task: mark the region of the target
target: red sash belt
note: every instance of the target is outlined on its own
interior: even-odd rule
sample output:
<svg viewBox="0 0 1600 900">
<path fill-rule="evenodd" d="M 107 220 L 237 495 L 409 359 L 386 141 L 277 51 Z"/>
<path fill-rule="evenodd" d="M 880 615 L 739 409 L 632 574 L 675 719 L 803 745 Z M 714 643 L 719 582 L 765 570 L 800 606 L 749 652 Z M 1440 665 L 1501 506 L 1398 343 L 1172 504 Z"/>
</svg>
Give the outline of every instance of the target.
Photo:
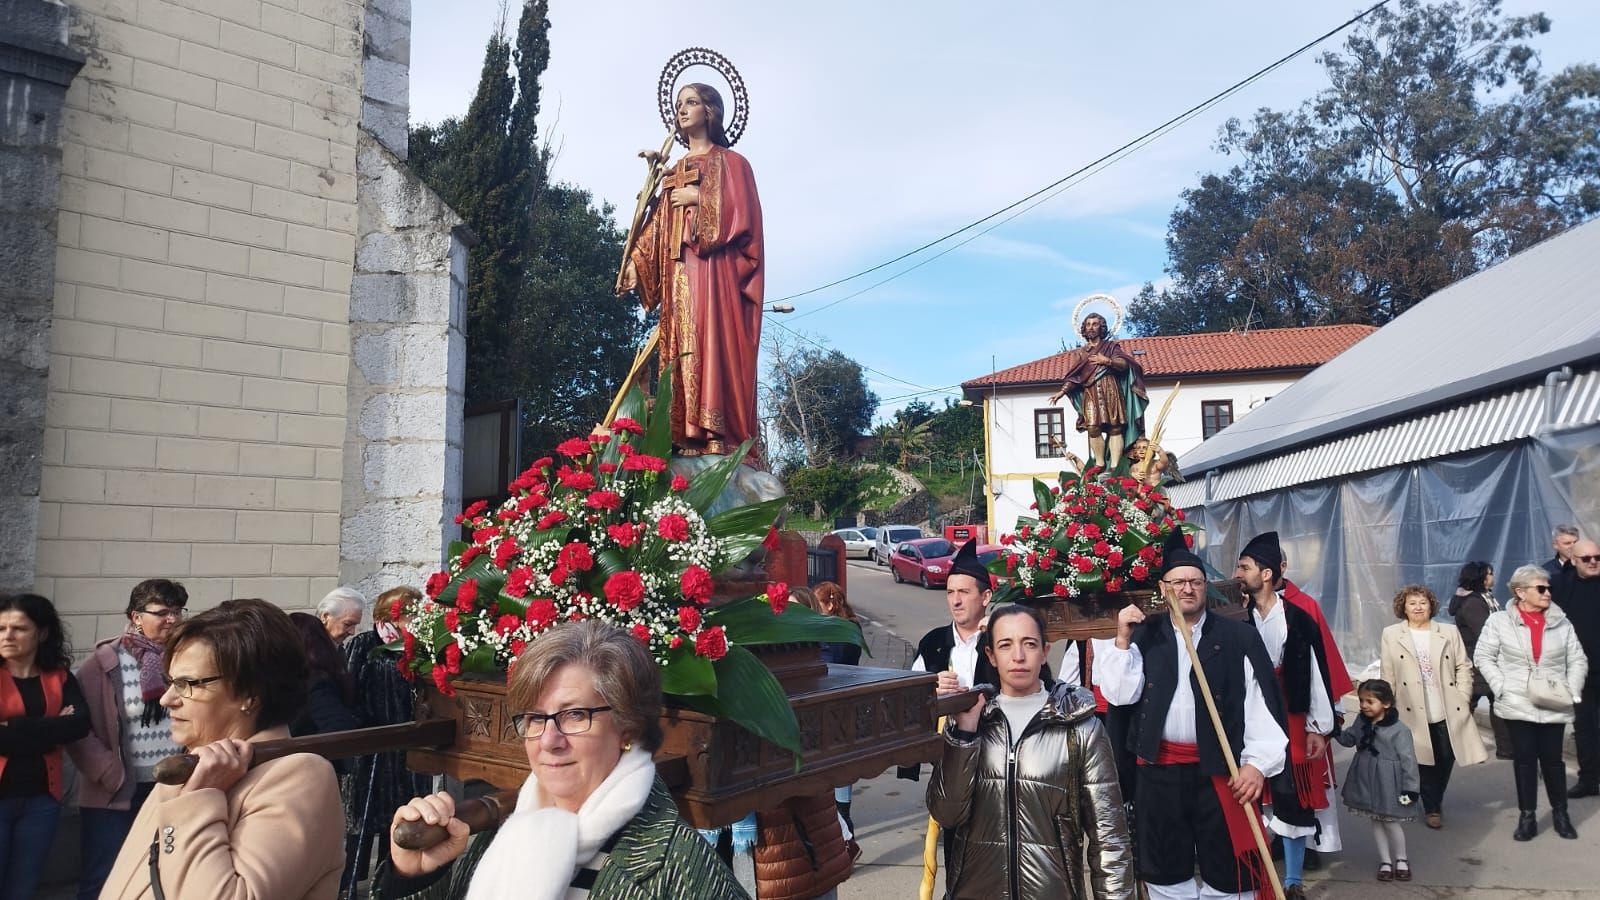
<svg viewBox="0 0 1600 900">
<path fill-rule="evenodd" d="M 1223 814 L 1231 846 L 1242 877 L 1242 884 L 1259 886 L 1267 883 L 1264 862 L 1256 848 L 1248 816 L 1254 816 L 1258 824 L 1262 824 L 1259 804 L 1252 804 L 1248 813 L 1234 798 L 1226 775 L 1217 774 L 1209 777 Z M 1196 764 L 1200 762 L 1198 745 L 1162 740 L 1159 746 L 1155 765 Z M 1138 764 L 1150 764 L 1141 758 Z"/>
<path fill-rule="evenodd" d="M 1326 785 L 1329 777 L 1328 756 L 1326 752 L 1318 760 L 1307 757 L 1305 737 L 1307 733 L 1305 714 L 1289 712 L 1287 716 L 1287 732 L 1289 739 L 1289 757 L 1288 764 L 1300 807 L 1309 810 L 1325 809 L 1329 806 Z M 1287 697 L 1281 665 L 1276 671 L 1283 694 Z"/>
</svg>

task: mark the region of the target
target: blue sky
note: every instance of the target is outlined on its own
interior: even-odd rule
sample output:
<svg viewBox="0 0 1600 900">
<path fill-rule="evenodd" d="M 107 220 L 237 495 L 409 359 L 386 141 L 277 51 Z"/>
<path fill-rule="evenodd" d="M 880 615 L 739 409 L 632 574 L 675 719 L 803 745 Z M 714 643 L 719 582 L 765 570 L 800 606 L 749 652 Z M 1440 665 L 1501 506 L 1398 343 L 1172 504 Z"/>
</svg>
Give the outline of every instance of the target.
<svg viewBox="0 0 1600 900">
<path fill-rule="evenodd" d="M 655 107 L 655 82 L 665 60 L 682 47 L 708 46 L 738 66 L 751 94 L 750 128 L 737 147 L 755 169 L 767 226 L 767 300 L 775 301 L 875 265 L 1029 194 L 1191 106 L 1343 21 L 1368 4 L 1250 0 L 1097 4 L 1083 0 L 979 5 L 944 0 L 727 4 L 721 16 L 697 15 L 709 7 L 612 0 L 552 0 L 551 63 L 543 81 L 541 136 L 559 152 L 553 173 L 630 213 L 644 171 L 635 152 L 658 146 L 665 132 Z M 1129 298 L 1143 281 L 1163 278 L 1165 224 L 1183 189 L 1227 162 L 1211 149 L 1219 124 L 1262 107 L 1290 108 L 1326 84 L 1312 52 L 1140 151 L 959 249 L 855 298 L 821 309 L 931 254 L 794 301 L 796 314 L 770 317 L 863 363 L 886 416 L 916 393 L 939 405 L 959 381 L 1057 352 L 1070 332 L 1069 313 L 1081 297 L 1098 291 Z M 412 120 L 433 121 L 464 112 L 476 87 L 484 44 L 499 17 L 497 0 L 418 0 L 413 4 Z M 1545 11 L 1554 31 L 1536 43 L 1549 72 L 1574 62 L 1600 59 L 1600 5 L 1589 0 L 1511 1 L 1509 14 Z"/>
</svg>

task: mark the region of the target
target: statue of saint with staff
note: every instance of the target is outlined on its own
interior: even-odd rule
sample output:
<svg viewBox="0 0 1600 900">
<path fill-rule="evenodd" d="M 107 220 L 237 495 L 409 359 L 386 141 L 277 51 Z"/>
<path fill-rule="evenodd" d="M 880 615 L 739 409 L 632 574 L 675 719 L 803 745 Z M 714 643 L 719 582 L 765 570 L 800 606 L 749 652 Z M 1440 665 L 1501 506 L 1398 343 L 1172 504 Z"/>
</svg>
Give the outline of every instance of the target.
<svg viewBox="0 0 1600 900">
<path fill-rule="evenodd" d="M 661 76 L 662 117 L 672 131 L 660 154 L 643 154 L 651 166 L 617 282 L 618 294 L 637 288 L 643 307 L 660 312 L 657 332 L 641 354 L 640 366 L 654 343 L 663 367 L 672 366 L 672 441 L 678 455 L 727 454 L 758 433 L 756 390 L 764 279 L 762 214 L 752 170 L 745 158 L 730 148 L 742 132 L 748 108 L 741 79 L 722 56 L 696 47 L 675 55 Z M 719 91 L 707 84 L 690 82 L 672 92 L 678 74 L 697 63 L 719 69 L 733 87 L 737 106 L 730 114 Z M 664 159 L 674 136 L 688 152 L 670 166 Z"/>
<path fill-rule="evenodd" d="M 1097 300 L 1112 307 L 1120 326 L 1121 310 L 1112 296 L 1101 294 L 1088 297 L 1079 303 L 1073 317 L 1084 344 L 1068 353 L 1068 367 L 1061 387 L 1049 400 L 1056 404 L 1065 395 L 1077 410 L 1076 429 L 1087 434 L 1091 462 L 1115 469 L 1126 451 L 1144 434 L 1143 414 L 1148 402 L 1141 365 L 1111 336 L 1117 329 L 1108 326 L 1106 318 L 1099 311 L 1080 316 L 1086 306 Z"/>
</svg>

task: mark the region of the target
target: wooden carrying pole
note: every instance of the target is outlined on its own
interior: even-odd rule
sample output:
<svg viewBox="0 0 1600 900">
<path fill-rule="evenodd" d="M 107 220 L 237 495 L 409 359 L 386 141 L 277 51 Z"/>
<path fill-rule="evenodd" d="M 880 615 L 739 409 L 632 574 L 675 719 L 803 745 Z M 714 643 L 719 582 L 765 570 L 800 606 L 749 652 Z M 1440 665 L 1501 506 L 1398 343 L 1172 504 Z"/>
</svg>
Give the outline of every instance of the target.
<svg viewBox="0 0 1600 900">
<path fill-rule="evenodd" d="M 272 760 L 299 753 L 312 753 L 330 759 L 363 756 L 373 753 L 413 748 L 448 746 L 455 742 L 456 720 L 439 718 L 424 721 L 283 739 L 256 742 L 252 744 L 251 768 Z M 156 765 L 154 772 L 156 783 L 169 785 L 186 784 L 198 764 L 198 757 L 192 754 L 181 754 L 165 758 Z"/>
<path fill-rule="evenodd" d="M 1203 699 L 1229 771 L 1230 779 L 1238 777 L 1238 767 L 1205 673 L 1177 600 L 1170 587 L 1162 582 L 1162 594 L 1166 602 L 1175 627 L 1182 637 Z M 1275 898 L 1284 900 L 1284 892 L 1261 827 L 1259 811 L 1241 804 L 1247 817 L 1256 846 Z"/>
</svg>

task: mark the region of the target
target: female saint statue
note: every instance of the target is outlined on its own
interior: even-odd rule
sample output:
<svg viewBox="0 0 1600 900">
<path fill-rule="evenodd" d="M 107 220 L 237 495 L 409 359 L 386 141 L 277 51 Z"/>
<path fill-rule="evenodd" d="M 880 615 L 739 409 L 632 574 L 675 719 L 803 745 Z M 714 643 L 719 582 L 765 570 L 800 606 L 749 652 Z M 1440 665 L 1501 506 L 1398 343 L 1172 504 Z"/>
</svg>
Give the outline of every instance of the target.
<svg viewBox="0 0 1600 900">
<path fill-rule="evenodd" d="M 632 247 L 619 286 L 623 290 L 637 288 L 646 310 L 659 309 L 659 359 L 662 367 L 672 366 L 672 441 L 679 455 L 727 454 L 758 432 L 756 386 L 763 297 L 764 269 L 761 209 L 751 167 L 744 157 L 732 150 L 724 126 L 724 103 L 718 91 L 703 83 L 690 83 L 676 93 L 676 129 L 689 148 L 661 180 L 661 194 Z"/>
</svg>

